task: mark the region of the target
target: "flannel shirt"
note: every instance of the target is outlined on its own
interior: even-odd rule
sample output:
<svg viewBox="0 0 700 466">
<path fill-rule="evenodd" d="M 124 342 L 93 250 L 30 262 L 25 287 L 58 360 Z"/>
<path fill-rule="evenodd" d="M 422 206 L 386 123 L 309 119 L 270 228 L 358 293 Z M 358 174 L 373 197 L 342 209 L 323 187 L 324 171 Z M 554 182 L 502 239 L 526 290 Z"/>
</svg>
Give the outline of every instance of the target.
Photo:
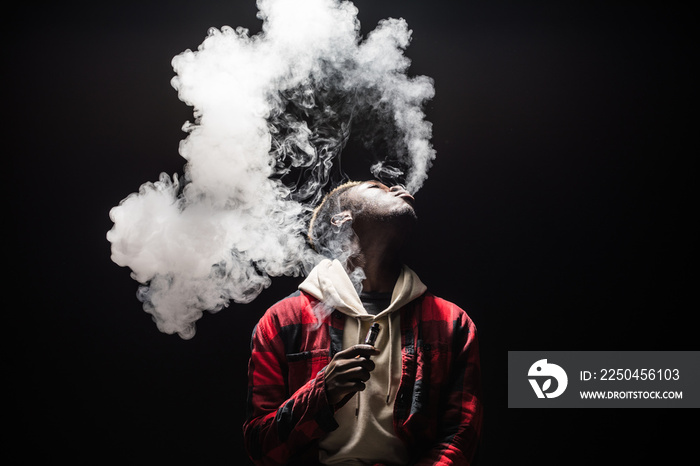
<svg viewBox="0 0 700 466">
<path fill-rule="evenodd" d="M 264 314 L 253 331 L 248 372 L 247 418 L 243 426 L 245 445 L 252 462 L 261 465 L 299 464 L 308 465 L 319 464 L 318 441 L 327 433 L 338 427 L 325 394 L 323 371 L 334 355 L 342 349 L 345 315 L 336 310 L 319 325 L 313 311 L 319 300 L 301 290 L 274 305 Z M 480 364 L 476 327 L 466 313 L 457 306 L 427 292 L 400 309 L 402 360 L 402 372 L 394 407 L 393 421 L 396 434 L 407 446 L 416 465 L 469 465 L 474 457 L 480 438 L 482 419 Z"/>
</svg>

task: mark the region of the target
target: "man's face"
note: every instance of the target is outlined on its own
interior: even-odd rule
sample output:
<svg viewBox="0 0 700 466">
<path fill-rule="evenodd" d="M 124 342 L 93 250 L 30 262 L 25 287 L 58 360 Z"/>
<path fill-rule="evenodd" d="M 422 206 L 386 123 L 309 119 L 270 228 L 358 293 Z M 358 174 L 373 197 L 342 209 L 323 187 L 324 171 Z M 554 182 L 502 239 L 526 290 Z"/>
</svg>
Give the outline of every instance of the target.
<svg viewBox="0 0 700 466">
<path fill-rule="evenodd" d="M 399 186 L 388 187 L 380 182 L 376 181 L 366 181 L 352 188 L 346 193 L 346 200 L 355 220 L 367 219 L 380 220 L 389 220 L 403 218 L 410 218 L 415 220 L 414 199 L 403 187 Z"/>
</svg>

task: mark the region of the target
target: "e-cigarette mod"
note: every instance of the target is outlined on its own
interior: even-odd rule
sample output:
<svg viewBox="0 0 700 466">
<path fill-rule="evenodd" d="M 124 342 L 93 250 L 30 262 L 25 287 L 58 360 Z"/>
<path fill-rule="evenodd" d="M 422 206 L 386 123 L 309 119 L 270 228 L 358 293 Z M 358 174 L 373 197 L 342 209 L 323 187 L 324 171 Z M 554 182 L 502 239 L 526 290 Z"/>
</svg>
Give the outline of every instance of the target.
<svg viewBox="0 0 700 466">
<path fill-rule="evenodd" d="M 373 323 L 368 332 L 366 336 L 365 341 L 364 343 L 370 345 L 374 346 L 380 329 L 381 328 L 379 324 L 377 323 Z"/>
</svg>

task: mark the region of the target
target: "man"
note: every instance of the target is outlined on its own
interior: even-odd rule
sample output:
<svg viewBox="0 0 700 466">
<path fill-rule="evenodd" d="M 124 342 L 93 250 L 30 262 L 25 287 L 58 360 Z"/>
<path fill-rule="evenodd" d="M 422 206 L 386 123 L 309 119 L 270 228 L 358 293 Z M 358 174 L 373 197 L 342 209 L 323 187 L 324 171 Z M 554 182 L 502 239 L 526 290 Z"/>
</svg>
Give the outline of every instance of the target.
<svg viewBox="0 0 700 466">
<path fill-rule="evenodd" d="M 315 211 L 309 229 L 309 239 L 314 248 L 325 257 L 299 286 L 299 291 L 272 306 L 261 319 L 253 332 L 249 370 L 248 416 L 243 428 L 247 451 L 255 464 L 411 464 L 470 465 L 480 438 L 482 416 L 478 343 L 474 324 L 462 309 L 429 293 L 416 274 L 401 262 L 401 253 L 416 219 L 412 196 L 401 187 L 370 181 L 346 183 L 329 193 Z M 378 323 L 381 329 L 374 345 L 363 344 L 365 335 L 372 323 Z"/>
</svg>

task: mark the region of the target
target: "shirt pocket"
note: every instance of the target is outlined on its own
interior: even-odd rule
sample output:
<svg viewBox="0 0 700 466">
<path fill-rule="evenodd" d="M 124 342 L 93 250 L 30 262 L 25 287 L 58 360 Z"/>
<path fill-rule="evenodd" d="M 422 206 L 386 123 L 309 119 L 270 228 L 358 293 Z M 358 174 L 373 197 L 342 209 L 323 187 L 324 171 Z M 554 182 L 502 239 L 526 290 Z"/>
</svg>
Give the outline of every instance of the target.
<svg viewBox="0 0 700 466">
<path fill-rule="evenodd" d="M 327 349 L 318 349 L 297 353 L 291 353 L 286 355 L 288 369 L 287 380 L 290 394 L 295 392 L 310 380 L 316 377 L 316 374 L 329 363 L 329 353 Z"/>
</svg>

